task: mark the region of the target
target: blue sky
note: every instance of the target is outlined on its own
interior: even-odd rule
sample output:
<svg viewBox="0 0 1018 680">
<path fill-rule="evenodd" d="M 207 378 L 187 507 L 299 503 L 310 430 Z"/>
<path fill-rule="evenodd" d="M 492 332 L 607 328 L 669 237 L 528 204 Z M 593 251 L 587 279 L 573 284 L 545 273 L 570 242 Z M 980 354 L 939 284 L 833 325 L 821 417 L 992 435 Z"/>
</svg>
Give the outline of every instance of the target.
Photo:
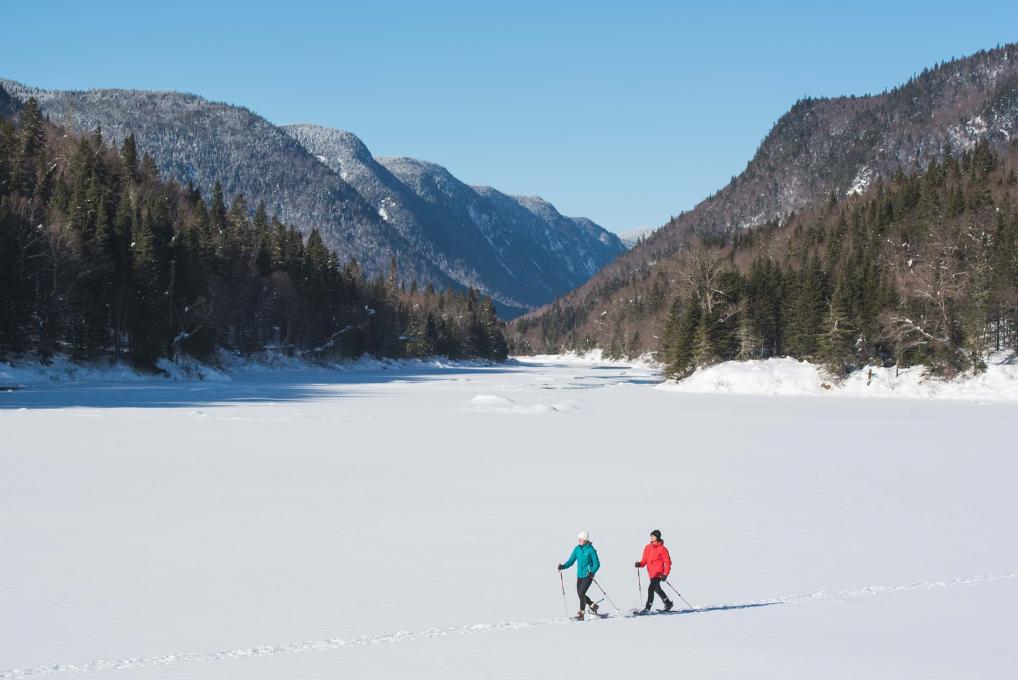
<svg viewBox="0 0 1018 680">
<path fill-rule="evenodd" d="M 489 184 L 509 193 L 541 194 L 566 214 L 587 216 L 615 231 L 658 224 L 692 206 L 741 171 L 774 121 L 800 97 L 873 93 L 898 84 L 928 65 L 1018 39 L 1018 2 L 983 2 L 970 11 L 960 2 L 749 3 L 623 2 L 347 2 L 144 3 L 130 2 L 9 3 L 2 12 L 6 26 L 0 46 L 0 76 L 47 88 L 123 87 L 182 90 L 249 107 L 275 123 L 312 122 L 355 132 L 376 155 L 407 155 L 438 162 L 469 183 Z"/>
</svg>

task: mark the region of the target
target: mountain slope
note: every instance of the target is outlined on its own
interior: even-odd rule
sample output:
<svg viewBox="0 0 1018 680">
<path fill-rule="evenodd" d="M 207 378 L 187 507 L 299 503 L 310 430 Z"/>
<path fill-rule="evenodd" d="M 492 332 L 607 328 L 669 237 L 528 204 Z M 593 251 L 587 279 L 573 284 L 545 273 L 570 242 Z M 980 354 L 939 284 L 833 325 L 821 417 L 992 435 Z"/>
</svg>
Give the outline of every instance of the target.
<svg viewBox="0 0 1018 680">
<path fill-rule="evenodd" d="M 369 274 L 384 272 L 393 256 L 399 260 L 401 278 L 444 287 L 475 287 L 498 302 L 503 314 L 514 315 L 547 302 L 579 284 L 623 250 L 619 242 L 591 222 L 560 220 L 541 229 L 561 232 L 553 239 L 533 239 L 533 230 L 501 234 L 513 247 L 504 249 L 489 243 L 475 222 L 452 219 L 448 210 L 420 198 L 372 158 L 365 146 L 351 134 L 309 126 L 278 127 L 246 108 L 209 101 L 191 94 L 126 90 L 48 91 L 29 87 L 2 79 L 0 84 L 21 102 L 35 96 L 49 120 L 83 133 L 101 127 L 107 139 L 120 140 L 135 133 L 140 151 L 151 154 L 163 176 L 194 185 L 208 195 L 218 179 L 228 197 L 244 194 L 252 206 L 264 200 L 268 211 L 305 232 L 318 227 L 325 242 L 343 260 L 355 257 Z M 310 131 L 323 130 L 321 151 L 309 152 L 316 139 Z"/>
<path fill-rule="evenodd" d="M 839 196 L 863 190 L 878 176 L 888 177 L 899 169 L 909 174 L 942 154 L 947 146 L 955 153 L 972 147 L 983 138 L 1000 151 L 1018 131 L 1018 43 L 938 65 L 883 94 L 800 100 L 775 123 L 744 172 L 717 193 L 663 229 L 659 241 L 674 240 L 676 233 L 692 230 L 713 232 L 752 227 L 785 216 L 831 194 Z"/>
<path fill-rule="evenodd" d="M 280 129 L 247 109 L 206 100 L 190 94 L 125 90 L 49 91 L 26 87 L 11 81 L 0 81 L 9 92 L 22 101 L 34 95 L 49 120 L 83 133 L 101 126 L 106 139 L 121 140 L 132 132 L 137 138 L 139 151 L 151 154 L 163 175 L 183 183 L 193 183 L 208 196 L 216 180 L 220 180 L 227 197 L 243 193 L 251 205 L 264 200 L 269 213 L 305 231 L 318 227 L 328 245 L 342 258 L 358 257 L 370 272 L 382 267 L 384 259 L 408 247 L 381 220 L 353 188 L 307 153 Z M 439 272 L 423 262 L 409 261 L 405 265 L 413 274 L 447 283 Z"/>
<path fill-rule="evenodd" d="M 910 175 L 947 153 L 956 155 L 984 139 L 994 150 L 1003 151 L 1018 132 L 1018 45 L 1012 44 L 939 65 L 880 95 L 801 100 L 773 126 L 744 172 L 689 212 L 678 216 L 605 268 L 584 285 L 527 319 L 523 341 L 543 350 L 578 349 L 615 344 L 637 353 L 655 348 L 669 303 L 682 288 L 681 249 L 702 235 L 717 237 L 785 220 L 795 212 L 865 191 L 881 177 L 886 179 L 899 172 Z M 558 329 L 551 337 L 537 329 L 551 325 Z"/>
<path fill-rule="evenodd" d="M 54 354 L 91 362 L 128 360 L 143 370 L 155 370 L 164 359 L 214 361 L 219 350 L 246 355 L 269 352 L 316 359 L 347 359 L 362 355 L 505 359 L 505 340 L 490 301 L 471 292 L 411 290 L 367 279 L 358 267 L 340 267 L 315 232 L 306 239 L 291 228 L 231 208 L 228 214 L 206 209 L 196 194 L 158 176 L 149 162 L 138 163 L 136 154 L 122 153 L 92 135 L 76 136 L 44 120 L 36 102 L 30 99 L 18 112 L 17 123 L 0 117 L 0 361 L 27 355 L 47 362 Z"/>
<path fill-rule="evenodd" d="M 283 128 L 306 149 L 350 183 L 402 237 L 411 242 L 427 244 L 429 260 L 447 274 L 483 290 L 513 291 L 513 298 L 502 298 L 502 303 L 522 307 L 539 305 L 582 283 L 624 249 L 616 237 L 587 219 L 563 217 L 553 206 L 539 198 L 509 196 L 489 187 L 472 187 L 460 181 L 441 165 L 409 158 L 374 158 L 359 138 L 348 132 L 311 125 L 290 125 Z"/>
</svg>

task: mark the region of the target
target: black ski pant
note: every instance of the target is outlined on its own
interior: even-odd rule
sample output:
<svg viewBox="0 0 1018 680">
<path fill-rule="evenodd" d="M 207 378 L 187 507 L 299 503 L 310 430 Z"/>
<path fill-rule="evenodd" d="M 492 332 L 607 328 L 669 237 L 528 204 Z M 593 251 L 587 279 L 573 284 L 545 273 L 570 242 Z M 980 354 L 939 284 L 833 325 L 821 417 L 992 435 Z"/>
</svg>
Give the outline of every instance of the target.
<svg viewBox="0 0 1018 680">
<path fill-rule="evenodd" d="M 652 578 L 648 588 L 647 607 L 649 607 L 653 604 L 654 594 L 656 593 L 664 603 L 668 603 L 669 599 L 666 594 L 661 585 L 661 578 Z"/>
<path fill-rule="evenodd" d="M 579 578 L 577 580 L 577 591 L 579 599 L 581 612 L 587 605 L 593 604 L 593 601 L 587 596 L 587 592 L 593 583 L 594 575 L 590 574 L 585 577 Z"/>
</svg>

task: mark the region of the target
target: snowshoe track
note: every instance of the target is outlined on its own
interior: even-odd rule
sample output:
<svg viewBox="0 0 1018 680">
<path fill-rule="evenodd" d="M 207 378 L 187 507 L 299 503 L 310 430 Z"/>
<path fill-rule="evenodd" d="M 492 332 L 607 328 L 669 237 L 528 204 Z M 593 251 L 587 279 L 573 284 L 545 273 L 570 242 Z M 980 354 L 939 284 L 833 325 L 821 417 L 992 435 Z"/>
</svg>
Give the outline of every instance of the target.
<svg viewBox="0 0 1018 680">
<path fill-rule="evenodd" d="M 61 664 L 25 669 L 0 670 L 0 680 L 6 680 L 66 673 L 82 673 L 159 666 L 184 663 L 218 661 L 343 648 L 412 641 L 444 637 L 570 624 L 572 620 L 557 618 L 532 621 L 522 621 L 440 628 L 430 628 L 412 632 L 402 631 L 374 636 L 364 636 L 347 639 L 334 638 L 316 641 L 304 641 L 203 653 L 187 653 L 115 660 L 101 660 L 80 664 Z M 1018 572 L 937 581 L 930 581 L 832 591 L 819 591 L 804 595 L 788 596 L 749 602 L 713 604 L 692 609 L 674 610 L 663 615 L 680 615 L 762 607 L 771 605 L 803 603 L 815 600 L 833 600 L 910 591 L 933 590 L 1005 581 L 1018 578 Z M 608 617 L 604 620 L 643 618 L 632 613 Z"/>
</svg>

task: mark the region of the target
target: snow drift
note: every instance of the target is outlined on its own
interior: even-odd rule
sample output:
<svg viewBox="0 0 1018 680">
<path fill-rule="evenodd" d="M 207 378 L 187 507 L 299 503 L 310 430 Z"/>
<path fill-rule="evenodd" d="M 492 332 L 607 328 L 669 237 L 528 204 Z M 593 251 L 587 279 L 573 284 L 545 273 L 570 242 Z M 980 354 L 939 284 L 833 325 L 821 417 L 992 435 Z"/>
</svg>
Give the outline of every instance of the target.
<svg viewBox="0 0 1018 680">
<path fill-rule="evenodd" d="M 1013 353 L 1002 353 L 989 357 L 985 371 L 977 373 L 970 371 L 950 380 L 929 375 L 924 366 L 903 368 L 868 366 L 854 372 L 841 380 L 835 380 L 826 375 L 821 366 L 787 357 L 745 361 L 730 361 L 700 369 L 683 380 L 664 382 L 658 388 L 662 390 L 692 393 L 712 393 L 758 395 L 807 396 L 832 395 L 858 397 L 894 397 L 955 399 L 985 401 L 1018 401 L 1018 361 Z"/>
</svg>

